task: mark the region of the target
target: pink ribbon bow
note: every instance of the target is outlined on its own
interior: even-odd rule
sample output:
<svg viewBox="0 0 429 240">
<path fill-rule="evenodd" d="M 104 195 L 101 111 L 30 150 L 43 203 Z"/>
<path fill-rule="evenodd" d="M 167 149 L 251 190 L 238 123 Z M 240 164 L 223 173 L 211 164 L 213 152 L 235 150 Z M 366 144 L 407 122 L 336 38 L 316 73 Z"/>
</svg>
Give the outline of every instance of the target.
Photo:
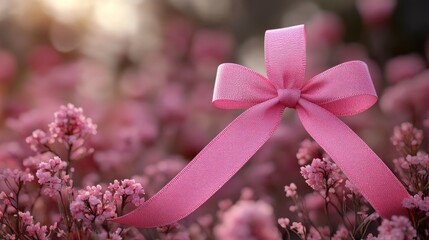
<svg viewBox="0 0 429 240">
<path fill-rule="evenodd" d="M 155 195 L 142 205 L 130 213 L 115 219 L 116 222 L 139 227 L 153 227 L 170 224 L 186 217 L 206 201 L 238 171 L 274 133 L 278 126 L 285 108 L 295 108 L 305 129 L 331 157 L 355 186 L 382 217 L 407 214 L 401 205 L 403 199 L 410 196 L 403 186 L 378 156 L 348 127 L 337 116 L 345 116 L 359 113 L 367 109 L 375 103 L 377 98 L 366 64 L 359 61 L 350 61 L 334 67 L 304 82 L 306 62 L 305 29 L 302 25 L 287 28 L 267 31 L 265 37 L 265 62 L 268 78 L 240 65 L 232 64 L 221 64 L 218 69 L 213 99 L 213 103 L 216 107 L 228 109 L 250 108 L 239 116 L 218 135 L 171 181 Z"/>
</svg>

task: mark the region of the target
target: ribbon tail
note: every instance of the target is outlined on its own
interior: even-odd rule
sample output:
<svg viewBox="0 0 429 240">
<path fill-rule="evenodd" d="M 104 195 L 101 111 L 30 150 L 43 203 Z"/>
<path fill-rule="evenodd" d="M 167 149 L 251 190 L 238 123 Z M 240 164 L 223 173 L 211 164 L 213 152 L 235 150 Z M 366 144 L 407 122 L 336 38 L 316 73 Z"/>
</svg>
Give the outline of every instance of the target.
<svg viewBox="0 0 429 240">
<path fill-rule="evenodd" d="M 116 222 L 137 227 L 143 227 L 147 228 L 161 226 L 177 222 L 191 213 L 206 201 L 228 181 L 257 151 L 272 135 L 277 128 L 281 119 L 284 108 L 278 104 L 278 99 L 271 99 L 262 103 L 252 107 L 239 116 L 210 142 L 190 163 L 161 190 L 146 202 L 131 212 L 123 216 L 113 219 Z"/>
<path fill-rule="evenodd" d="M 298 114 L 304 127 L 307 131 L 314 139 L 331 157 L 348 178 L 360 191 L 365 198 L 382 217 L 389 218 L 393 215 L 407 215 L 406 209 L 402 207 L 402 201 L 409 196 L 408 192 L 395 176 L 379 157 L 344 123 L 333 114 L 321 107 L 304 99 L 300 99 L 297 109 Z"/>
</svg>

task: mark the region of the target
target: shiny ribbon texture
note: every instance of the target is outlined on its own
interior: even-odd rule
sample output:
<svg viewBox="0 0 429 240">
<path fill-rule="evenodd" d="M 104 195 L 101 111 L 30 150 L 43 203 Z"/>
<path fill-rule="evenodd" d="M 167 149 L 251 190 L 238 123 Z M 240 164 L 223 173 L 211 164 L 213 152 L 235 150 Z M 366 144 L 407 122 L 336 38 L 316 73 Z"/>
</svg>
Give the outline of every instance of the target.
<svg viewBox="0 0 429 240">
<path fill-rule="evenodd" d="M 407 214 L 401 203 L 403 199 L 409 196 L 404 187 L 384 163 L 352 130 L 337 117 L 357 114 L 367 109 L 378 100 L 366 64 L 359 61 L 351 61 L 336 66 L 304 82 L 306 63 L 306 38 L 304 25 L 292 27 L 267 31 L 265 35 L 265 62 L 267 73 L 267 78 L 240 65 L 226 63 L 219 66 L 214 90 L 213 103 L 216 107 L 226 109 L 249 108 L 239 116 L 219 134 L 173 179 L 155 195 L 132 212 L 112 220 L 120 223 L 140 227 L 156 227 L 176 222 L 190 214 L 206 201 L 228 181 L 258 150 L 273 134 L 280 122 L 285 108 L 294 108 L 306 130 L 313 138 L 330 156 L 353 184 L 357 187 L 366 199 L 382 217 Z"/>
</svg>

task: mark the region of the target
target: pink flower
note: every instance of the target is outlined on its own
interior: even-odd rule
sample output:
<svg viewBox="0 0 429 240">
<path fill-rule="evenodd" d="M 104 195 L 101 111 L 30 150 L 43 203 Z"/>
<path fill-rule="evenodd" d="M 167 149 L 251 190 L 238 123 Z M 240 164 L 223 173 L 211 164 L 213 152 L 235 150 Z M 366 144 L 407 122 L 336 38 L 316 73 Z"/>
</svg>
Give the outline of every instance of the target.
<svg viewBox="0 0 429 240">
<path fill-rule="evenodd" d="M 32 224 L 26 227 L 26 232 L 27 230 L 28 235 L 34 237 L 39 240 L 48 240 L 48 231 L 47 226 L 41 226 L 39 222 L 35 224 Z"/>
<path fill-rule="evenodd" d="M 31 149 L 36 152 L 43 152 L 47 150 L 46 144 L 51 143 L 51 139 L 49 135 L 43 131 L 39 129 L 33 131 L 31 136 L 30 136 L 25 139 L 26 143 L 29 144 Z"/>
<path fill-rule="evenodd" d="M 319 145 L 314 141 L 308 140 L 310 139 L 305 139 L 305 140 L 301 142 L 300 147 L 296 155 L 299 165 L 303 165 L 307 164 L 315 158 L 319 158 L 323 157 L 323 151 Z"/>
<path fill-rule="evenodd" d="M 30 182 L 34 180 L 34 175 L 31 174 L 29 169 L 27 169 L 24 171 L 22 171 L 18 169 L 5 169 L 4 171 L 3 169 L 2 175 L 1 177 L 5 179 L 9 179 L 13 180 L 16 184 Z"/>
<path fill-rule="evenodd" d="M 118 228 L 116 231 L 110 234 L 111 240 L 122 240 L 122 238 L 120 234 L 122 230 L 121 228 Z"/>
<path fill-rule="evenodd" d="M 418 129 L 414 128 L 412 124 L 408 122 L 403 122 L 400 126 L 396 126 L 394 129 L 393 136 L 391 137 L 391 141 L 392 143 L 399 151 L 411 154 L 412 153 L 416 153 L 419 146 L 421 145 L 423 137 L 423 131 Z"/>
<path fill-rule="evenodd" d="M 111 218 L 116 217 L 116 208 L 112 193 L 108 190 L 103 193 L 103 188 L 99 185 L 95 186 L 89 186 L 84 190 L 80 190 L 74 201 L 70 205 L 70 210 L 73 218 L 82 223 L 85 228 L 90 227 L 91 224 L 100 225 L 107 219 Z"/>
<path fill-rule="evenodd" d="M 274 219 L 272 207 L 264 202 L 260 201 L 255 202 L 253 201 L 242 201 L 244 200 L 238 202 L 226 211 L 223 214 L 221 223 L 215 227 L 215 234 L 218 239 L 229 240 L 243 240 L 254 239 L 277 240 L 281 239 L 279 232 L 277 230 Z"/>
<path fill-rule="evenodd" d="M 130 180 L 131 179 L 125 179 L 120 182 L 118 180 L 114 180 L 113 184 L 111 183 L 110 183 L 108 188 L 113 194 L 113 198 L 116 202 L 121 203 L 125 205 L 130 202 L 136 206 L 137 206 L 141 205 L 144 201 L 144 195 L 145 193 L 143 188 L 140 183 L 136 183 L 134 179 Z"/>
<path fill-rule="evenodd" d="M 60 142 L 64 142 L 68 144 L 74 144 L 76 141 L 84 139 L 89 135 L 95 135 L 97 126 L 92 123 L 92 119 L 84 116 L 82 108 L 78 108 L 73 105 L 69 103 L 67 106 L 61 106 L 59 111 L 54 113 L 54 121 L 49 126 L 49 130 L 53 138 Z"/>
<path fill-rule="evenodd" d="M 332 238 L 332 240 L 345 240 L 349 239 L 349 231 L 343 226 L 341 227 L 337 230 Z"/>
<path fill-rule="evenodd" d="M 25 228 L 26 234 L 26 235 L 32 239 L 44 240 L 48 240 L 49 233 L 48 228 L 47 226 L 42 226 L 38 221 L 35 225 L 33 221 L 33 216 L 31 216 L 30 212 L 26 211 L 28 212 L 18 212 L 18 215 L 21 221 Z"/>
<path fill-rule="evenodd" d="M 20 219 L 24 225 L 29 225 L 33 223 L 33 216 L 31 216 L 30 212 L 26 211 L 28 212 L 19 212 L 18 215 Z"/>
<path fill-rule="evenodd" d="M 407 240 L 412 240 L 417 235 L 416 231 L 413 227 L 409 219 L 403 216 L 393 216 L 391 220 L 385 219 L 383 220 L 381 225 L 378 228 L 379 234 L 377 238 L 380 239 L 384 239 Z"/>
<path fill-rule="evenodd" d="M 304 239 L 306 231 L 306 229 L 303 225 L 302 223 L 298 222 L 293 222 L 291 227 L 289 228 L 298 234 L 302 239 Z"/>
<path fill-rule="evenodd" d="M 293 183 L 292 183 L 288 186 L 286 185 L 285 187 L 286 197 L 295 197 L 297 194 L 296 189 L 297 191 L 297 186 Z"/>
<path fill-rule="evenodd" d="M 348 190 L 356 195 L 360 195 L 359 189 L 351 182 L 347 179 L 345 182 L 345 188 L 349 189 Z"/>
<path fill-rule="evenodd" d="M 53 222 L 55 223 L 49 227 L 49 229 L 51 232 L 55 232 L 57 233 L 56 236 L 59 237 L 65 236 L 65 234 L 66 234 L 64 230 L 63 230 L 58 227 L 58 223 L 57 222 Z"/>
<path fill-rule="evenodd" d="M 60 192 L 61 190 L 66 184 L 69 179 L 69 175 L 67 175 L 65 171 L 67 163 L 63 161 L 57 156 L 53 157 L 55 158 L 51 158 L 48 162 L 41 162 L 38 167 L 36 174 L 39 180 L 38 181 L 43 187 L 43 193 L 51 197 L 54 197 L 56 193 Z"/>
<path fill-rule="evenodd" d="M 287 218 L 280 218 L 278 219 L 278 223 L 282 228 L 286 229 L 290 222 L 291 221 Z"/>
<path fill-rule="evenodd" d="M 324 158 L 322 159 L 317 158 L 312 161 L 311 165 L 307 165 L 301 168 L 301 174 L 305 179 L 307 184 L 316 191 L 319 191 L 325 198 L 325 192 L 326 190 L 330 191 L 340 184 L 343 180 L 340 175 L 340 171 L 336 164 L 333 163 Z"/>
<path fill-rule="evenodd" d="M 403 207 L 407 208 L 408 209 L 419 209 L 424 212 L 425 212 L 428 217 L 429 215 L 429 196 L 423 197 L 422 193 L 418 193 L 420 194 L 415 194 L 414 196 L 410 196 L 409 198 L 404 199 L 402 203 Z"/>
<path fill-rule="evenodd" d="M 50 157 L 50 155 L 48 154 L 36 154 L 38 155 L 30 156 L 24 159 L 22 163 L 24 167 L 27 167 L 33 169 L 37 169 L 40 163 L 43 162 L 49 161 Z"/>
</svg>

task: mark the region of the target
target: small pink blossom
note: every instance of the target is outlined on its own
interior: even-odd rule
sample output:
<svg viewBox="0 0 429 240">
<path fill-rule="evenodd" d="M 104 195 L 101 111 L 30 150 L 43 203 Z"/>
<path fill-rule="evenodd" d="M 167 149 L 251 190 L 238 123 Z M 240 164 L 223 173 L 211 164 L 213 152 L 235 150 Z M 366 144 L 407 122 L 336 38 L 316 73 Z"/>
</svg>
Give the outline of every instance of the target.
<svg viewBox="0 0 429 240">
<path fill-rule="evenodd" d="M 401 124 L 401 125 L 394 128 L 393 136 L 391 137 L 391 141 L 394 146 L 400 151 L 402 151 L 409 154 L 416 152 L 417 152 L 418 147 L 421 145 L 423 137 L 423 131 L 418 129 L 414 128 L 412 124 L 408 122 L 405 122 Z"/>
<path fill-rule="evenodd" d="M 73 144 L 77 141 L 85 138 L 89 135 L 95 135 L 96 133 L 97 126 L 93 123 L 91 118 L 84 117 L 82 108 L 78 108 L 73 105 L 69 103 L 67 106 L 61 106 L 59 111 L 54 113 L 54 121 L 49 126 L 49 130 L 53 138 L 60 142 L 64 142 L 68 144 Z"/>
<path fill-rule="evenodd" d="M 46 145 L 51 142 L 51 138 L 50 135 L 39 129 L 35 130 L 34 130 L 30 136 L 25 139 L 26 143 L 29 144 L 31 149 L 36 152 L 43 152 L 47 150 L 47 149 Z"/>
<path fill-rule="evenodd" d="M 96 186 L 89 186 L 84 190 L 79 190 L 78 194 L 75 199 L 70 205 L 70 210 L 73 218 L 82 223 L 84 227 L 90 227 L 91 224 L 100 225 L 107 219 L 111 218 L 116 217 L 116 207 L 114 202 L 112 193 L 108 190 L 103 192 L 102 186 L 98 185 Z"/>
<path fill-rule="evenodd" d="M 43 187 L 43 193 L 48 196 L 53 197 L 57 193 L 61 191 L 61 190 L 66 184 L 69 179 L 69 175 L 67 174 L 65 170 L 67 166 L 67 163 L 63 161 L 57 156 L 53 157 L 46 162 L 41 162 L 38 167 L 36 174 L 39 180 L 38 181 Z"/>
<path fill-rule="evenodd" d="M 291 221 L 287 218 L 280 218 L 278 219 L 278 223 L 282 228 L 286 229 L 290 222 Z"/>
<path fill-rule="evenodd" d="M 65 231 L 61 229 L 58 227 L 58 223 L 57 222 L 53 222 L 55 223 L 49 227 L 49 229 L 51 232 L 55 232 L 57 233 L 56 235 L 57 237 L 61 237 L 66 235 Z"/>
<path fill-rule="evenodd" d="M 323 151 L 319 145 L 314 141 L 308 140 L 310 139 L 305 139 L 305 140 L 301 142 L 300 147 L 297 152 L 296 156 L 300 165 L 304 165 L 307 164 L 315 158 L 319 158 L 323 157 Z"/>
<path fill-rule="evenodd" d="M 407 240 L 411 240 L 415 238 L 417 234 L 411 223 L 408 218 L 407 218 L 403 216 L 393 216 L 391 220 L 385 219 L 383 220 L 381 225 L 378 228 L 379 234 L 377 238 L 380 239 L 388 239 Z"/>
<path fill-rule="evenodd" d="M 18 212 L 18 215 L 21 221 L 25 228 L 26 234 L 33 239 L 44 240 L 48 240 L 49 233 L 48 228 L 47 226 L 43 226 L 38 222 L 34 224 L 33 216 L 31 216 L 30 212 L 26 211 L 28 212 Z"/>
<path fill-rule="evenodd" d="M 121 240 L 123 239 L 120 234 L 122 230 L 123 229 L 119 228 L 117 229 L 116 230 L 116 231 L 110 234 L 110 239 L 113 240 Z"/>
<path fill-rule="evenodd" d="M 30 212 L 26 211 L 28 212 L 19 212 L 18 215 L 20 219 L 24 225 L 29 225 L 33 223 L 33 216 L 31 216 Z"/>
<path fill-rule="evenodd" d="M 295 212 L 299 209 L 298 206 L 294 205 L 292 205 L 289 207 L 289 211 L 294 212 Z"/>
<path fill-rule="evenodd" d="M 135 183 L 137 182 L 133 179 L 125 179 L 120 182 L 118 180 L 114 180 L 114 182 L 109 184 L 108 190 L 109 189 L 113 194 L 113 198 L 116 202 L 120 203 L 124 203 L 124 205 L 130 202 L 136 206 L 137 206 L 141 205 L 144 201 L 144 195 L 145 193 L 143 188 L 140 183 Z"/>
<path fill-rule="evenodd" d="M 339 228 L 335 233 L 332 238 L 332 240 L 345 240 L 349 239 L 350 235 L 349 237 L 349 231 L 343 226 Z"/>
<path fill-rule="evenodd" d="M 429 166 L 429 155 L 423 152 L 417 152 L 417 153 L 415 156 L 409 155 L 406 156 L 406 162 L 410 165 L 414 165 L 415 167 L 419 167 L 418 165 L 423 168 L 428 168 Z"/>
<path fill-rule="evenodd" d="M 418 194 L 413 195 L 415 196 L 411 196 L 408 198 L 404 199 L 402 203 L 403 207 L 407 208 L 408 209 L 419 209 L 424 212 L 425 212 L 428 217 L 429 215 L 429 197 L 427 196 L 424 197 L 421 192 Z"/>
<path fill-rule="evenodd" d="M 25 169 L 25 171 L 22 171 L 18 169 L 5 169 L 0 176 L 1 179 L 2 177 L 5 181 L 7 178 L 8 180 L 12 180 L 18 185 L 21 183 L 25 183 L 30 182 L 34 180 L 34 175 L 30 173 L 30 171 L 29 169 Z"/>
<path fill-rule="evenodd" d="M 324 158 L 320 159 L 317 158 L 312 161 L 311 165 L 307 165 L 301 168 L 301 174 L 305 179 L 307 184 L 316 191 L 319 191 L 325 198 L 325 191 L 327 190 L 331 191 L 340 184 L 343 180 L 340 175 L 340 171 L 336 164 L 333 163 Z"/>
<path fill-rule="evenodd" d="M 367 235 L 366 240 L 378 240 L 378 238 L 376 237 L 371 233 Z"/>
<path fill-rule="evenodd" d="M 302 223 L 300 222 L 293 222 L 290 228 L 292 230 L 298 234 L 303 240 L 304 238 L 306 233 L 306 229 Z"/>
<path fill-rule="evenodd" d="M 345 182 L 345 188 L 349 189 L 348 190 L 356 195 L 360 195 L 360 192 L 358 188 L 351 182 L 347 179 Z"/>
<path fill-rule="evenodd" d="M 41 224 L 39 222 L 35 224 L 32 224 L 26 227 L 26 230 L 29 236 L 32 236 L 40 240 L 48 240 L 48 231 L 47 226 L 41 226 Z"/>
<path fill-rule="evenodd" d="M 30 156 L 28 157 L 23 160 L 23 166 L 29 168 L 33 169 L 37 169 L 40 163 L 46 161 L 47 161 L 50 159 L 50 155 L 48 154 L 36 154 L 38 155 Z"/>
<path fill-rule="evenodd" d="M 293 183 L 292 183 L 288 186 L 286 185 L 284 189 L 285 189 L 286 197 L 295 197 L 297 194 L 297 186 Z"/>
</svg>

